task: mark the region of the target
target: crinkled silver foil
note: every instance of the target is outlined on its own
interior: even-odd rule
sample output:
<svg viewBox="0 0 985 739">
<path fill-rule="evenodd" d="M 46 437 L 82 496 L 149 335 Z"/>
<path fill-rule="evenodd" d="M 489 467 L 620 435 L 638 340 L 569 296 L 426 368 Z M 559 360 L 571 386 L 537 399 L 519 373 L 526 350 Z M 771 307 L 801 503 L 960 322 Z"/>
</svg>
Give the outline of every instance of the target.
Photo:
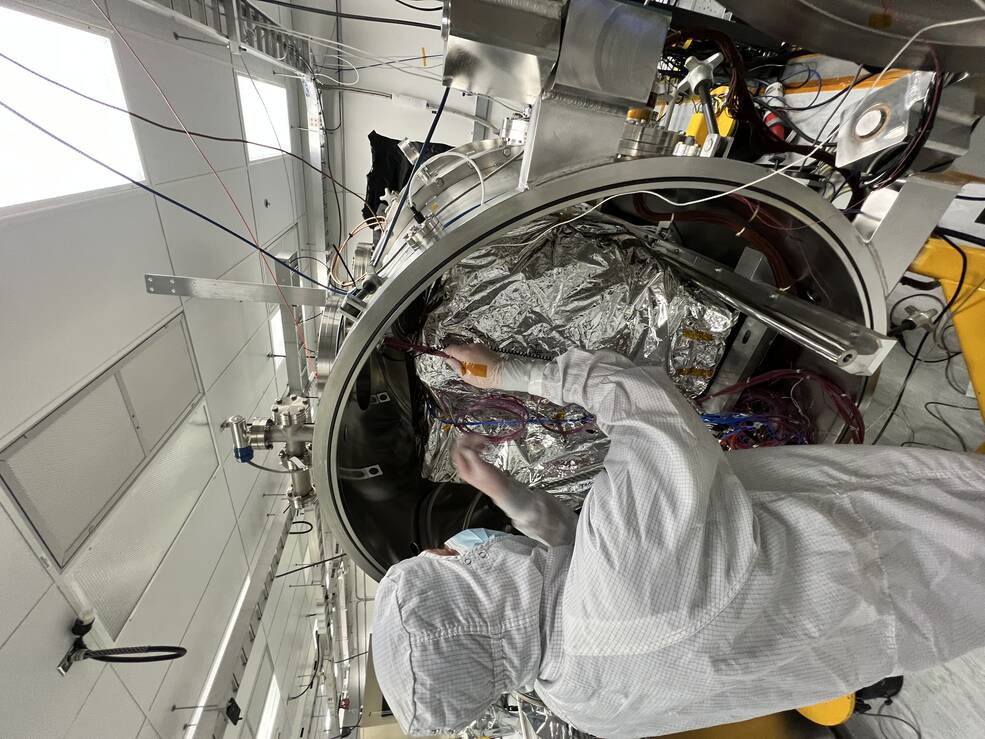
<svg viewBox="0 0 985 739">
<path fill-rule="evenodd" d="M 495 739 L 499 737 L 516 736 L 522 735 L 521 723 L 518 714 L 508 710 L 497 704 L 493 704 L 484 711 L 482 715 L 462 731 L 461 736 L 465 739 L 481 739 L 481 737 L 489 737 Z"/>
<path fill-rule="evenodd" d="M 461 736 L 465 739 L 495 738 L 510 736 L 528 736 L 535 735 L 544 739 L 594 739 L 589 735 L 581 732 L 561 719 L 543 705 L 535 696 L 512 694 L 504 696 L 512 711 L 495 703 L 485 710 L 482 715 L 462 731 Z"/>
<path fill-rule="evenodd" d="M 442 286 L 443 300 L 427 319 L 420 341 L 432 347 L 471 341 L 522 355 L 552 358 L 575 346 L 592 351 L 610 349 L 645 364 L 661 363 L 685 396 L 694 397 L 706 389 L 720 360 L 735 314 L 693 285 L 685 284 L 637 237 L 612 224 L 588 217 L 544 232 L 560 218 L 542 219 L 507 234 L 447 272 Z M 594 427 L 563 436 L 532 423 L 520 439 L 491 446 L 486 458 L 527 485 L 543 487 L 577 505 L 590 487 L 590 475 L 599 469 L 607 451 L 608 439 Z M 441 359 L 424 354 L 417 359 L 417 373 L 441 404 L 429 429 L 423 470 L 431 481 L 457 480 L 449 453 L 460 431 L 448 422 L 485 393 L 463 383 Z M 517 394 L 537 416 L 577 418 L 587 414 L 578 405 L 561 409 L 543 399 Z"/>
</svg>

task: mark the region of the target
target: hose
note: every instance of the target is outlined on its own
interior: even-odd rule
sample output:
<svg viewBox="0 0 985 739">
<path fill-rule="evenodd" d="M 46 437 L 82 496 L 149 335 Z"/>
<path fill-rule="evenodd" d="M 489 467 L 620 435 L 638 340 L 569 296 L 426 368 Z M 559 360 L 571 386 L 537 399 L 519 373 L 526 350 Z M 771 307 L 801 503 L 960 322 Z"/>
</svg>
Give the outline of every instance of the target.
<svg viewBox="0 0 985 739">
<path fill-rule="evenodd" d="M 296 531 L 292 530 L 288 532 L 291 535 L 302 535 L 310 533 L 314 528 L 312 523 L 308 521 L 302 520 L 293 521 L 290 526 L 292 527 L 298 524 L 302 524 L 307 525 L 307 529 Z"/>
<path fill-rule="evenodd" d="M 98 661 L 110 663 L 144 663 L 175 660 L 185 656 L 187 650 L 180 646 L 149 645 L 145 646 L 122 647 L 97 650 L 84 649 L 78 659 L 92 659 Z"/>
</svg>

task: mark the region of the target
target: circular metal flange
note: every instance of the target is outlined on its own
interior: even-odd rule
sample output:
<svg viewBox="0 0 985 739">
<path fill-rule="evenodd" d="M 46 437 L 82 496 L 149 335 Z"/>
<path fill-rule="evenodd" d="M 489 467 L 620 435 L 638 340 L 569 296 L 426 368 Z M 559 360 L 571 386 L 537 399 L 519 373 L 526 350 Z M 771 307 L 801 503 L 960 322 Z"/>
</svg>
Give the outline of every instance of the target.
<svg viewBox="0 0 985 739">
<path fill-rule="evenodd" d="M 453 265 L 498 234 L 536 218 L 573 205 L 615 195 L 652 191 L 685 191 L 697 197 L 724 192 L 743 185 L 742 197 L 760 202 L 805 224 L 799 234 L 809 234 L 825 244 L 832 258 L 838 260 L 849 283 L 844 289 L 857 296 L 861 311 L 856 320 L 877 331 L 885 331 L 886 317 L 880 274 L 873 257 L 847 219 L 828 202 L 809 189 L 780 175 L 749 185 L 763 176 L 763 168 L 733 160 L 667 157 L 612 162 L 572 173 L 489 203 L 469 213 L 439 241 L 425 251 L 403 250 L 413 256 L 400 261 L 400 270 L 387 270 L 383 286 L 371 297 L 360 320 L 352 324 L 327 373 L 318 409 L 313 444 L 313 472 L 321 510 L 347 552 L 362 569 L 376 579 L 384 575 L 389 563 L 379 561 L 363 543 L 345 509 L 339 477 L 338 449 L 343 427 L 343 415 L 358 373 L 393 321 L 436 279 Z"/>
</svg>

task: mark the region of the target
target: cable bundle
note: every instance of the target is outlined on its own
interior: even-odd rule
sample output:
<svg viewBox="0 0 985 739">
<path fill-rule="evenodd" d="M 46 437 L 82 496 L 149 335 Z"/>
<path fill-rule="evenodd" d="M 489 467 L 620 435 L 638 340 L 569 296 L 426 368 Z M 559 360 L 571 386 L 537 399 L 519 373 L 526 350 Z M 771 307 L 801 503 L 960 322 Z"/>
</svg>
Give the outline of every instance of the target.
<svg viewBox="0 0 985 739">
<path fill-rule="evenodd" d="M 551 417 L 533 414 L 519 398 L 505 394 L 497 394 L 478 398 L 467 406 L 459 413 L 438 419 L 442 422 L 449 424 L 465 433 L 479 433 L 494 444 L 504 443 L 523 437 L 529 425 L 539 425 L 551 433 L 564 436 L 588 430 L 594 427 L 595 417 L 588 414 L 574 417 Z"/>
<path fill-rule="evenodd" d="M 741 393 L 738 406 L 741 412 L 736 416 L 733 428 L 718 438 L 726 448 L 733 449 L 815 443 L 815 433 L 812 422 L 795 396 L 798 386 L 805 381 L 815 383 L 847 426 L 851 441 L 857 444 L 863 443 L 865 428 L 861 413 L 857 406 L 843 390 L 830 380 L 810 370 L 792 369 L 778 369 L 761 374 L 712 394 L 708 398 Z M 785 395 L 762 387 L 784 381 L 794 383 Z M 717 424 L 723 430 L 728 424 Z"/>
<path fill-rule="evenodd" d="M 773 413 L 702 414 L 702 419 L 719 441 L 720 445 L 729 451 L 752 448 L 809 444 L 811 438 L 812 428 L 806 416 L 801 414 L 782 415 Z M 764 397 L 766 404 L 776 406 L 770 398 Z"/>
<path fill-rule="evenodd" d="M 452 359 L 450 355 L 439 349 L 425 345 L 408 341 L 398 337 L 385 337 L 383 343 L 386 347 L 407 353 L 413 356 L 426 355 L 434 356 L 445 359 Z"/>
</svg>

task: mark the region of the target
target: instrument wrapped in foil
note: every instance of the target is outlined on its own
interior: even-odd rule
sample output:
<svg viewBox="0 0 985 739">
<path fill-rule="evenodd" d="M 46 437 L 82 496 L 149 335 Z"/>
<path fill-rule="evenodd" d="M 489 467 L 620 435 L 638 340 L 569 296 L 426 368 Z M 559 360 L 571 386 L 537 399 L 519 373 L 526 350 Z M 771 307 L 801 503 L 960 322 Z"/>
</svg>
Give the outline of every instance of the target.
<svg viewBox="0 0 985 739">
<path fill-rule="evenodd" d="M 713 377 L 736 314 L 692 283 L 684 283 L 640 238 L 614 223 L 593 218 L 592 213 L 565 224 L 556 216 L 538 220 L 506 234 L 448 271 L 439 287 L 441 303 L 427 316 L 420 343 L 440 347 L 456 343 L 478 342 L 500 351 L 550 359 L 574 347 L 594 351 L 608 349 L 629 357 L 639 364 L 661 364 L 685 396 L 693 398 L 703 392 Z M 576 506 L 585 495 L 608 450 L 608 439 L 586 419 L 587 412 L 574 404 L 563 409 L 541 398 L 517 394 L 532 416 L 552 422 L 529 423 L 519 438 L 490 446 L 486 458 L 525 484 L 548 489 Z M 464 428 L 491 435 L 509 427 L 510 421 L 484 417 L 480 412 L 465 413 L 490 392 L 470 387 L 439 357 L 420 355 L 416 361 L 417 374 L 433 395 L 423 474 L 435 482 L 457 480 L 449 452 Z"/>
</svg>

